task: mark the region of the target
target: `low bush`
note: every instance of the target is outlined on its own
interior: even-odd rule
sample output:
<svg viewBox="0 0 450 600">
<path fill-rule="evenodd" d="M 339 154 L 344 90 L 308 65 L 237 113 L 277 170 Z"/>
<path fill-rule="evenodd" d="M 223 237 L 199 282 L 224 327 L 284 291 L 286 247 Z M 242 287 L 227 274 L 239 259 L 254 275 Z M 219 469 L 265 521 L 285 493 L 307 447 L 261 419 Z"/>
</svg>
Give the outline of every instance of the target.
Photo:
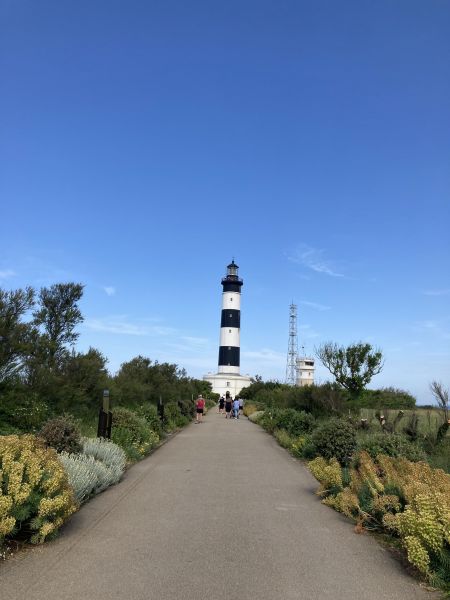
<svg viewBox="0 0 450 600">
<path fill-rule="evenodd" d="M 168 403 L 164 408 L 164 414 L 165 426 L 168 431 L 171 431 L 175 429 L 180 428 L 188 424 L 190 420 L 187 416 L 183 415 L 177 403 L 173 402 L 174 403 Z"/>
<path fill-rule="evenodd" d="M 84 454 L 70 454 L 63 452 L 59 455 L 59 459 L 67 473 L 69 482 L 73 489 L 77 501 L 80 505 L 92 496 L 102 491 L 117 481 L 115 474 L 102 462 Z"/>
<path fill-rule="evenodd" d="M 305 456 L 305 449 L 307 452 L 310 441 L 309 436 L 303 435 L 293 439 L 290 450 L 293 455 L 298 458 L 306 458 L 309 456 Z"/>
<path fill-rule="evenodd" d="M 207 410 L 216 408 L 217 404 L 217 402 L 211 399 L 206 399 L 205 405 Z"/>
<path fill-rule="evenodd" d="M 112 441 L 101 438 L 82 438 L 83 455 L 94 457 L 95 460 L 103 462 L 107 468 L 111 471 L 113 478 L 113 484 L 119 481 L 125 469 L 126 463 L 126 455 L 123 449 Z"/>
<path fill-rule="evenodd" d="M 163 430 L 161 420 L 159 416 L 157 407 L 153 404 L 148 403 L 140 406 L 135 413 L 140 417 L 144 418 L 149 428 L 156 433 L 161 437 Z"/>
<path fill-rule="evenodd" d="M 159 441 L 159 436 L 147 426 L 147 421 L 132 411 L 121 407 L 113 408 L 112 425 L 112 432 L 111 437 L 112 441 L 122 447 L 130 461 L 134 461 L 138 460 L 147 454 Z"/>
<path fill-rule="evenodd" d="M 416 405 L 416 399 L 409 392 L 391 387 L 374 390 L 366 389 L 357 402 L 353 401 L 348 401 L 346 406 L 351 406 L 354 404 L 359 408 L 370 408 L 382 410 L 389 409 L 414 409 Z"/>
<path fill-rule="evenodd" d="M 355 428 L 351 423 L 343 419 L 337 418 L 331 418 L 320 425 L 313 433 L 311 437 L 311 441 L 315 449 L 316 454 L 328 459 L 336 458 L 340 464 L 344 464 L 348 462 L 355 450 L 357 444 Z"/>
<path fill-rule="evenodd" d="M 46 448 L 42 440 L 32 435 L 13 435 L 0 437 L 0 547 L 5 536 L 11 537 L 20 532 L 21 538 L 34 543 L 41 543 L 47 538 L 55 536 L 60 527 L 76 509 L 76 503 L 65 471 L 58 459 L 56 451 L 50 448 Z"/>
<path fill-rule="evenodd" d="M 291 436 L 298 436 L 304 433 L 311 432 L 315 426 L 315 418 L 310 414 L 304 411 L 298 411 L 294 409 L 284 409 L 277 412 L 274 416 L 277 428 L 286 430 Z"/>
<path fill-rule="evenodd" d="M 250 417 L 253 413 L 258 412 L 263 412 L 259 410 L 256 404 L 252 403 L 246 403 L 244 406 L 243 410 L 243 414 L 248 417 Z"/>
<path fill-rule="evenodd" d="M 264 412 L 265 411 L 253 411 L 248 417 L 248 418 L 251 422 L 255 423 L 259 422 L 260 418 L 263 416 Z"/>
<path fill-rule="evenodd" d="M 393 457 L 403 457 L 414 462 L 420 461 L 426 459 L 426 455 L 422 449 L 416 444 L 410 441 L 404 436 L 400 434 L 393 434 L 379 432 L 358 438 L 357 451 L 365 450 L 374 460 L 380 454 L 384 454 Z"/>
<path fill-rule="evenodd" d="M 274 432 L 274 436 L 280 446 L 287 449 L 291 449 L 293 442 L 293 438 L 289 434 L 287 431 L 280 429 L 276 429 Z"/>
<path fill-rule="evenodd" d="M 79 429 L 74 419 L 71 415 L 62 415 L 48 420 L 43 426 L 38 435 L 45 441 L 46 445 L 54 449 L 58 452 L 78 453 L 82 450 L 81 441 L 81 437 Z"/>
<path fill-rule="evenodd" d="M 324 503 L 354 519 L 361 526 L 389 532 L 399 537 L 406 551 L 408 560 L 434 584 L 450 592 L 450 476 L 439 469 L 434 469 L 425 462 L 412 462 L 405 459 L 379 455 L 374 461 L 367 452 L 363 451 L 357 454 L 353 469 L 342 469 L 335 459 L 328 461 L 322 458 L 317 458 L 309 464 L 310 470 L 321 484 L 318 493 L 324 497 Z"/>
</svg>

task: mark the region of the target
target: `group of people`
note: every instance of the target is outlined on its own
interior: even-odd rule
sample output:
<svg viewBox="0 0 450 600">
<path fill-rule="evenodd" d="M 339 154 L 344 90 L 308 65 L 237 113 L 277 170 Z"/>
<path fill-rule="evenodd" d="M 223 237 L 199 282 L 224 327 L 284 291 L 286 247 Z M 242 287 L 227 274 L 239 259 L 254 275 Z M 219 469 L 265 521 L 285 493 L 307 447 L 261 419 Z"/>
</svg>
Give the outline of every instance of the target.
<svg viewBox="0 0 450 600">
<path fill-rule="evenodd" d="M 219 400 L 218 409 L 219 414 L 225 414 L 225 418 L 230 418 L 239 419 L 239 417 L 243 412 L 243 400 L 237 396 L 233 399 L 230 393 L 227 390 L 225 397 L 221 396 Z"/>
<path fill-rule="evenodd" d="M 225 418 L 234 419 L 238 419 L 243 413 L 243 399 L 236 396 L 234 401 L 229 391 L 227 391 L 225 396 L 220 397 L 218 405 L 218 410 L 219 414 L 225 414 Z M 203 420 L 203 416 L 205 408 L 205 400 L 200 393 L 196 401 L 196 423 L 201 423 Z"/>
</svg>

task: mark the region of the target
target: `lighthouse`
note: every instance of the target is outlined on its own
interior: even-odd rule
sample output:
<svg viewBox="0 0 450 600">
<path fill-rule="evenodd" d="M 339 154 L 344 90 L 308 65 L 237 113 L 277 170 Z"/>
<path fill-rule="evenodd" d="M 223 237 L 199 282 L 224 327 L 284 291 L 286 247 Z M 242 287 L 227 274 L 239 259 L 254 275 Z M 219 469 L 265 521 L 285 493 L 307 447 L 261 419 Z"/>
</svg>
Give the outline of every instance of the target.
<svg viewBox="0 0 450 600">
<path fill-rule="evenodd" d="M 218 370 L 217 374 L 209 373 L 202 378 L 211 383 L 213 392 L 223 395 L 228 391 L 234 398 L 243 388 L 251 384 L 250 376 L 240 376 L 240 334 L 241 318 L 240 303 L 243 281 L 238 274 L 239 267 L 233 260 L 227 267 L 226 275 L 221 279 L 222 291 L 222 300 L 220 334 L 218 362 Z"/>
</svg>

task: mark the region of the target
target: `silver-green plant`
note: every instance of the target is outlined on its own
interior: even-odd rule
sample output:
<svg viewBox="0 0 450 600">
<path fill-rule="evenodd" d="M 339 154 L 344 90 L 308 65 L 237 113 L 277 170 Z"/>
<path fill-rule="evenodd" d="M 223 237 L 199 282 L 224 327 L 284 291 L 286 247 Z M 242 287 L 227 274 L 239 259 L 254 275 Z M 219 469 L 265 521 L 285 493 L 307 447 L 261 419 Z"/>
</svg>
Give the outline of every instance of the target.
<svg viewBox="0 0 450 600">
<path fill-rule="evenodd" d="M 115 443 L 103 438 L 85 438 L 82 439 L 83 454 L 94 458 L 95 460 L 100 461 L 111 471 L 112 483 L 117 483 L 120 479 L 125 469 L 126 461 L 126 455 L 123 449 Z"/>
<path fill-rule="evenodd" d="M 81 504 L 86 501 L 89 497 L 102 491 L 117 481 L 115 473 L 102 462 L 95 459 L 94 457 L 83 454 L 70 454 L 63 452 L 58 455 L 59 459 L 67 473 L 70 484 L 74 490 L 77 501 Z"/>
<path fill-rule="evenodd" d="M 258 422 L 259 418 L 261 418 L 264 413 L 264 411 L 255 411 L 248 417 L 251 422 L 256 423 Z"/>
</svg>

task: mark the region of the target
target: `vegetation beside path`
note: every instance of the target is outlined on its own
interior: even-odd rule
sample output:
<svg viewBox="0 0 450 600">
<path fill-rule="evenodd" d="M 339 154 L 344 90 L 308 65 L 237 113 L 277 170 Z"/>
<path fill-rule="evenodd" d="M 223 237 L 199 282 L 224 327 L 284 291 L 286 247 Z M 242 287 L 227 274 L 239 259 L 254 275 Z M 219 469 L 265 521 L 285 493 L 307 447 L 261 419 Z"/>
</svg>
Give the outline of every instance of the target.
<svg viewBox="0 0 450 600">
<path fill-rule="evenodd" d="M 57 535 L 59 528 L 79 507 L 93 496 L 119 481 L 126 467 L 145 457 L 171 433 L 188 424 L 194 415 L 194 399 L 200 393 L 214 397 L 209 383 L 189 377 L 185 371 L 174 364 L 162 363 L 138 356 L 122 364 L 115 376 L 107 372 L 107 358 L 93 347 L 84 353 L 74 351 L 74 345 L 79 336 L 77 326 L 84 320 L 79 306 L 84 287 L 76 283 L 61 283 L 37 290 L 30 287 L 10 291 L 0 290 L 0 556 L 5 557 L 11 547 L 24 543 L 41 543 Z M 113 405 L 111 441 L 96 438 L 98 415 L 104 389 L 108 390 Z"/>
<path fill-rule="evenodd" d="M 352 519 L 358 532 L 365 530 L 380 532 L 402 551 L 419 576 L 450 595 L 450 447 L 448 406 L 416 408 L 412 397 L 406 392 L 390 389 L 365 394 L 359 405 L 343 388 L 333 384 L 303 388 L 294 388 L 277 383 L 260 381 L 241 392 L 247 399 L 244 413 L 276 438 L 279 444 L 297 458 L 307 461 L 308 468 L 320 483 L 318 493 L 324 503 Z M 387 400 L 387 408 L 382 408 L 383 397 Z"/>
</svg>

